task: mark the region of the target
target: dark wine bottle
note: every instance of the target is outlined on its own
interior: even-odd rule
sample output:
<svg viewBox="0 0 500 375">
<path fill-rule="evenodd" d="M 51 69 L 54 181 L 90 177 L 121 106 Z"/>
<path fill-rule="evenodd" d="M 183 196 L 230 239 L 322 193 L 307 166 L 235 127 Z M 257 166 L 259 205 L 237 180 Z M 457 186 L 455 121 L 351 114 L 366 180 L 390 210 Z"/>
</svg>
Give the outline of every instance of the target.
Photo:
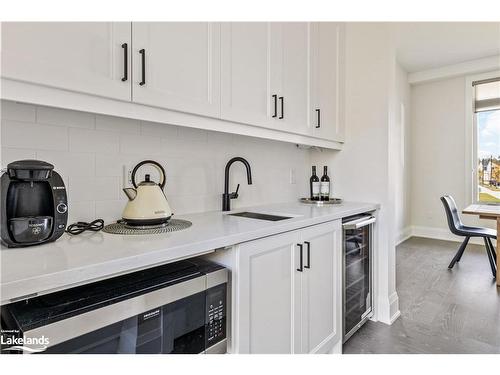
<svg viewBox="0 0 500 375">
<path fill-rule="evenodd" d="M 320 189 L 320 199 L 323 201 L 329 201 L 330 197 L 330 178 L 328 177 L 327 170 L 327 166 L 324 166 L 324 172 L 322 178 L 321 176 Z"/>
<path fill-rule="evenodd" d="M 316 166 L 312 166 L 312 175 L 310 178 L 310 199 L 312 200 L 316 200 L 316 201 L 320 199 L 320 182 L 318 177 L 316 174 Z"/>
</svg>

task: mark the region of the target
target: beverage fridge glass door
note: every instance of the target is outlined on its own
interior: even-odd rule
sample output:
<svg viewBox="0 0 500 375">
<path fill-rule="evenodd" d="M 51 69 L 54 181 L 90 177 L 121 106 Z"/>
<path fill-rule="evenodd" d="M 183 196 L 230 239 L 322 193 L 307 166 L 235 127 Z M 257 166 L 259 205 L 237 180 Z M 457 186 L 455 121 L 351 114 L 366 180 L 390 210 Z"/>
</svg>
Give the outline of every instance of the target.
<svg viewBox="0 0 500 375">
<path fill-rule="evenodd" d="M 372 225 L 375 220 L 374 217 L 365 215 L 354 218 L 349 218 L 349 221 L 343 223 L 344 233 L 344 342 L 368 319 L 372 312 L 371 272 Z"/>
</svg>

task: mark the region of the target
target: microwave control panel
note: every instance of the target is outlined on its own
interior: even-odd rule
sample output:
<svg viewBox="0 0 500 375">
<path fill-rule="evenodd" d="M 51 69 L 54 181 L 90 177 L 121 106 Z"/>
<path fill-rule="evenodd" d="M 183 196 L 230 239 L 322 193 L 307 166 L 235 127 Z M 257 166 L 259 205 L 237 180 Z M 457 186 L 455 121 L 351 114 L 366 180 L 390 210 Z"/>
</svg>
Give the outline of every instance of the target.
<svg viewBox="0 0 500 375">
<path fill-rule="evenodd" d="M 226 283 L 209 289 L 207 292 L 206 308 L 207 312 L 206 336 L 207 340 L 207 347 L 214 344 L 222 339 L 226 338 Z"/>
</svg>

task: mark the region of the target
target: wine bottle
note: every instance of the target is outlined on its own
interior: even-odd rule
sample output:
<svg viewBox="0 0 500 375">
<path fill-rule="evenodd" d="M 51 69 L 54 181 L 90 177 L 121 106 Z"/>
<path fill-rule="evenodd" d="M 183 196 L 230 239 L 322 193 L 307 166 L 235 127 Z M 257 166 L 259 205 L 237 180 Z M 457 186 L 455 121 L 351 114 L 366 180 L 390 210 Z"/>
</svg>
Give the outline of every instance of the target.
<svg viewBox="0 0 500 375">
<path fill-rule="evenodd" d="M 320 199 L 323 201 L 329 201 L 330 195 L 330 178 L 328 177 L 327 170 L 327 166 L 324 166 L 324 172 L 322 178 L 321 176 L 320 189 Z"/>
<path fill-rule="evenodd" d="M 320 182 L 318 177 L 316 174 L 316 166 L 312 166 L 312 175 L 310 178 L 310 199 L 313 200 L 319 200 L 320 198 Z"/>
</svg>

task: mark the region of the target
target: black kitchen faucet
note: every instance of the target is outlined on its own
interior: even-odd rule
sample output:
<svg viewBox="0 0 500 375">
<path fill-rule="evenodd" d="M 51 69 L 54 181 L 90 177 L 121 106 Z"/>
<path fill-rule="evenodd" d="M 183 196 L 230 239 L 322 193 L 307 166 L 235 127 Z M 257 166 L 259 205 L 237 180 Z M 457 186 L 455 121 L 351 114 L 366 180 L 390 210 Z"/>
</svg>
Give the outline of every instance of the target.
<svg viewBox="0 0 500 375">
<path fill-rule="evenodd" d="M 238 193 L 240 184 L 238 184 L 235 192 L 229 194 L 229 174 L 230 166 L 235 162 L 240 161 L 245 165 L 247 173 L 247 182 L 250 186 L 252 184 L 251 167 L 247 160 L 241 157 L 235 157 L 230 159 L 226 165 L 225 170 L 225 176 L 224 193 L 222 196 L 222 211 L 230 211 L 230 200 L 238 198 Z"/>
</svg>

